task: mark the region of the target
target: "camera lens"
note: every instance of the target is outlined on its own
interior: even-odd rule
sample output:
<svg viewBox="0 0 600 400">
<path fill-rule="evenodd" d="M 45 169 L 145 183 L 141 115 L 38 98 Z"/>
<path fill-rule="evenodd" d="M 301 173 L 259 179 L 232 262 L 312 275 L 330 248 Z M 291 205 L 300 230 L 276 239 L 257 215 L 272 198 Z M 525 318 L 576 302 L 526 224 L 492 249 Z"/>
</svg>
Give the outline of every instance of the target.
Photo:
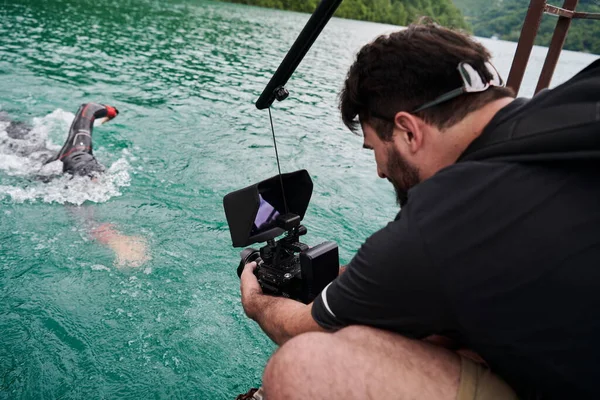
<svg viewBox="0 0 600 400">
<path fill-rule="evenodd" d="M 246 253 L 247 254 L 242 253 L 242 261 L 244 265 L 254 261 L 256 261 L 258 265 L 258 259 L 260 259 L 260 254 L 258 251 L 254 250 Z"/>
</svg>

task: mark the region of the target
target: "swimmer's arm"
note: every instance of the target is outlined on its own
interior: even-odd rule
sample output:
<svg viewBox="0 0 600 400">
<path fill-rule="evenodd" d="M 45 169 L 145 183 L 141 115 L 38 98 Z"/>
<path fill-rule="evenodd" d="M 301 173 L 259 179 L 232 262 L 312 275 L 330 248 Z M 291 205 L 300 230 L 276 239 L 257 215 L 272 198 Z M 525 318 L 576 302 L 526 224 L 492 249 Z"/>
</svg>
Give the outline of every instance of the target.
<svg viewBox="0 0 600 400">
<path fill-rule="evenodd" d="M 127 236 L 116 230 L 112 224 L 104 223 L 90 231 L 91 236 L 100 243 L 108 247 L 115 252 L 117 259 L 117 265 L 121 267 L 138 267 L 149 260 L 147 241 L 143 238 L 138 236 Z"/>
</svg>

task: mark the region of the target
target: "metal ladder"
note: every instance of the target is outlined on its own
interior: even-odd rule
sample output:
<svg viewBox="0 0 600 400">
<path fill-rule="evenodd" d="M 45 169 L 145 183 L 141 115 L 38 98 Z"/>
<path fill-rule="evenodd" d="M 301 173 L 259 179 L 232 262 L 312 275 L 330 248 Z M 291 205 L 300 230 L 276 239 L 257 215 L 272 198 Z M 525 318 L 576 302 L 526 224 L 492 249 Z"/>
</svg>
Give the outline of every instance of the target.
<svg viewBox="0 0 600 400">
<path fill-rule="evenodd" d="M 552 77 L 561 51 L 563 47 L 572 19 L 591 19 L 600 20 L 600 13 L 575 12 L 579 0 L 565 0 L 563 4 L 562 8 L 547 4 L 546 0 L 531 0 L 529 6 L 523 25 L 507 83 L 517 94 L 519 91 L 527 64 L 536 38 L 543 15 L 547 14 L 559 16 L 544 64 L 534 93 L 536 93 L 549 86 Z"/>
</svg>

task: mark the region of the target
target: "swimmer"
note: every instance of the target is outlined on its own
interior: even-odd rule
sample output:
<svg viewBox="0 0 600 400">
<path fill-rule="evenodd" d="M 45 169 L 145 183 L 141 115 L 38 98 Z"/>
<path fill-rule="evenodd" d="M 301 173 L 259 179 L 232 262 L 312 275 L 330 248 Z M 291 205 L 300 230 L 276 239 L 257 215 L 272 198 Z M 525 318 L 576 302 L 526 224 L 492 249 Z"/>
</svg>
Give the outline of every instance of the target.
<svg viewBox="0 0 600 400">
<path fill-rule="evenodd" d="M 87 103 L 80 106 L 72 123 L 66 140 L 60 151 L 56 153 L 46 148 L 45 144 L 38 140 L 37 143 L 29 134 L 32 128 L 25 123 L 10 120 L 5 113 L 0 113 L 0 122 L 9 122 L 5 129 L 8 137 L 0 144 L 7 145 L 11 152 L 40 161 L 45 165 L 55 161 L 61 161 L 63 173 L 75 176 L 87 176 L 95 180 L 97 176 L 105 171 L 105 167 L 97 161 L 93 154 L 92 133 L 95 120 L 100 120 L 104 123 L 110 121 L 118 115 L 118 110 L 114 107 L 96 103 Z M 83 223 L 92 238 L 113 251 L 116 257 L 115 262 L 115 267 L 140 267 L 150 259 L 147 242 L 144 237 L 123 235 L 112 223 L 97 223 L 93 216 L 93 208 L 81 206 L 79 207 L 68 207 L 69 212 Z M 46 177 L 39 178 L 46 181 Z"/>
<path fill-rule="evenodd" d="M 92 134 L 94 121 L 99 118 L 104 118 L 103 123 L 115 118 L 118 114 L 118 110 L 110 106 L 94 103 L 88 103 L 81 105 L 70 128 L 68 136 L 61 150 L 53 157 L 47 160 L 46 163 L 52 162 L 58 160 L 62 161 L 63 165 L 63 172 L 73 175 L 86 176 L 91 176 L 105 171 L 105 167 L 99 163 L 93 155 Z"/>
<path fill-rule="evenodd" d="M 0 113 L 0 122 L 8 122 L 6 129 L 7 137 L 4 142 L 12 152 L 20 156 L 27 156 L 31 159 L 41 161 L 43 165 L 59 160 L 63 163 L 63 172 L 75 176 L 94 176 L 105 171 L 104 166 L 97 161 L 93 154 L 92 134 L 95 119 L 103 119 L 102 123 L 110 121 L 118 115 L 118 110 L 112 106 L 94 103 L 81 104 L 72 123 L 66 140 L 60 151 L 55 154 L 45 147 L 45 143 L 29 139 L 34 139 L 29 134 L 32 128 L 25 123 L 8 119 L 5 113 Z"/>
</svg>

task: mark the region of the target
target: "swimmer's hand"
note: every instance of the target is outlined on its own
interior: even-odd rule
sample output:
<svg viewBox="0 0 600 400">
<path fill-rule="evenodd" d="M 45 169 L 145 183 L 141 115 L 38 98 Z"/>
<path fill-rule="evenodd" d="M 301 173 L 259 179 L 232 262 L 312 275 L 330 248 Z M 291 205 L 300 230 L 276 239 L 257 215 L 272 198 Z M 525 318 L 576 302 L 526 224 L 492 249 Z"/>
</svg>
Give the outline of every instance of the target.
<svg viewBox="0 0 600 400">
<path fill-rule="evenodd" d="M 148 247 L 147 242 L 143 237 L 137 236 L 130 236 L 124 235 L 117 231 L 112 224 L 103 224 L 91 231 L 92 236 L 101 243 L 105 245 L 115 252 L 116 258 L 115 263 L 117 267 L 139 267 L 151 259 L 148 254 Z"/>
<path fill-rule="evenodd" d="M 119 113 L 119 111 L 114 107 L 108 105 L 104 105 L 106 113 L 106 115 L 100 119 L 98 120 L 100 124 L 104 124 L 109 121 L 116 117 Z"/>
</svg>

